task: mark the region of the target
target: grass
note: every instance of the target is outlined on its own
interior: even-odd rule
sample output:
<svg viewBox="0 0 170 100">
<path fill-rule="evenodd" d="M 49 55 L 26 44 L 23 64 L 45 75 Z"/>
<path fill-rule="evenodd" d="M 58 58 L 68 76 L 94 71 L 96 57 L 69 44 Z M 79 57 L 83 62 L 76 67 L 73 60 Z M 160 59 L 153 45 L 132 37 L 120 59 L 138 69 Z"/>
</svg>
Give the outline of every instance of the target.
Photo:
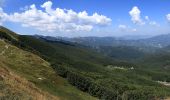
<svg viewBox="0 0 170 100">
<path fill-rule="evenodd" d="M 0 70 L 1 74 L 0 75 L 0 100 L 58 100 L 60 99 L 56 96 L 54 96 L 38 88 L 33 84 L 24 78 L 19 76 L 11 71 L 11 70 L 8 69 L 6 65 L 1 62 L 0 63 L 1 65 Z"/>
<path fill-rule="evenodd" d="M 95 99 L 87 94 L 82 92 L 68 84 L 66 80 L 58 76 L 57 75 L 50 66 L 49 62 L 52 64 L 54 69 L 60 67 L 63 67 L 56 71 L 61 74 L 63 71 L 63 74 L 67 74 L 67 79 L 72 82 L 72 84 L 80 88 L 81 89 L 85 87 L 85 90 L 88 90 L 89 93 L 96 91 L 95 89 L 99 89 L 99 90 L 103 91 L 103 88 L 109 90 L 104 92 L 106 93 L 100 92 L 99 97 L 104 96 L 104 98 L 108 98 L 108 96 L 112 98 L 119 97 L 120 98 L 124 97 L 124 92 L 127 97 L 139 99 L 139 100 L 154 97 L 158 98 L 162 98 L 170 95 L 170 88 L 162 85 L 155 81 L 165 78 L 166 80 L 169 76 L 169 74 L 162 72 L 157 71 L 153 68 L 149 70 L 145 70 L 140 64 L 138 66 L 131 63 L 118 60 L 114 60 L 87 48 L 76 45 L 72 45 L 59 42 L 54 42 L 41 39 L 34 38 L 33 36 L 19 36 L 17 41 L 6 34 L 1 36 L 7 37 L 7 41 L 10 42 L 18 47 L 24 49 L 22 50 L 15 47 L 10 45 L 7 50 L 6 43 L 2 41 L 2 45 L 0 54 L 2 55 L 0 58 L 3 63 L 4 63 L 20 75 L 25 77 L 31 82 L 41 89 L 59 97 L 63 100 L 67 99 L 80 100 L 84 100 L 88 99 L 90 100 Z M 115 66 L 123 66 L 126 68 L 131 68 L 133 65 L 134 69 L 132 70 L 126 70 L 118 69 L 110 70 Z M 90 84 L 90 86 L 93 86 L 93 84 L 99 84 L 99 86 L 94 88 L 94 87 L 90 88 L 90 92 L 89 91 L 89 85 L 87 81 L 89 78 L 93 81 Z M 31 53 L 32 52 L 39 55 L 48 61 L 49 63 L 45 61 L 39 57 Z M 107 65 L 111 65 L 110 69 L 108 69 Z M 22 51 L 24 50 L 29 50 L 31 52 Z M 69 74 L 64 72 L 70 72 Z M 116 90 L 119 93 L 115 93 Z"/>
<path fill-rule="evenodd" d="M 22 50 L 5 42 L 1 40 L 0 43 L 0 55 L 1 53 L 0 60 L 1 62 L 15 73 L 16 73 L 20 76 L 24 77 L 25 78 L 30 82 L 32 82 L 36 86 L 41 89 L 41 90 L 46 91 L 51 94 L 58 97 L 62 100 L 93 100 L 97 99 L 93 97 L 86 93 L 82 92 L 76 88 L 72 86 L 64 79 L 58 76 L 57 75 L 50 66 L 50 64 L 44 60 L 37 56 L 29 52 L 25 51 Z"/>
</svg>

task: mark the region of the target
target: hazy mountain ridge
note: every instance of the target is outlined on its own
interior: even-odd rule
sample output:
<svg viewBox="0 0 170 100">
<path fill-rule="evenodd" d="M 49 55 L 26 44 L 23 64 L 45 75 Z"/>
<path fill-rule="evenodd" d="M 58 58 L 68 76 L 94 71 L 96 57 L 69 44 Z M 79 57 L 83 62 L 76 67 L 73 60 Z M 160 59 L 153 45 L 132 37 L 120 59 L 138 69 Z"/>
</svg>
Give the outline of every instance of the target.
<svg viewBox="0 0 170 100">
<path fill-rule="evenodd" d="M 74 38 L 58 37 L 44 36 L 40 36 L 38 37 L 42 37 L 52 41 L 69 41 L 75 43 L 79 43 L 85 45 L 94 47 L 101 46 L 134 46 L 138 47 L 145 46 L 150 46 L 160 48 L 170 45 L 170 34 L 163 34 L 165 35 L 160 35 L 151 37 L 147 37 L 142 39 L 138 38 L 140 39 L 136 39 L 130 38 L 132 39 L 126 39 L 126 37 L 120 37 L 122 38 L 114 37 L 78 37 Z"/>
<path fill-rule="evenodd" d="M 39 36 L 40 39 L 40 37 L 46 39 L 50 41 L 61 41 L 70 42 L 73 44 L 80 44 L 85 46 L 90 47 L 97 51 L 113 58 L 117 58 L 117 59 L 121 58 L 125 59 L 124 58 L 134 59 L 134 56 L 131 55 L 134 53 L 136 54 L 134 54 L 137 58 L 137 59 L 142 57 L 148 54 L 149 53 L 153 53 L 161 51 L 168 51 L 168 49 L 163 49 L 170 45 L 170 34 L 163 34 L 165 35 L 160 35 L 152 37 L 148 37 L 144 39 L 135 39 L 137 40 L 132 39 L 128 39 L 121 37 L 123 38 L 109 37 L 83 37 L 71 38 L 61 37 Z M 117 51 L 118 47 L 120 51 L 120 52 Z"/>
</svg>

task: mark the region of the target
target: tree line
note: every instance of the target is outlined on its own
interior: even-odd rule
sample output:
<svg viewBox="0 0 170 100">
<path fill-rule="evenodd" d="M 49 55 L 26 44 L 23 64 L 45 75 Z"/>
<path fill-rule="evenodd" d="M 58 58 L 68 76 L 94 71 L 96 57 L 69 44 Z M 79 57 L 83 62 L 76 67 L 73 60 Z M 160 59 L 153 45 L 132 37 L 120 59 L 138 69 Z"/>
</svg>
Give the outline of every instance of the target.
<svg viewBox="0 0 170 100">
<path fill-rule="evenodd" d="M 95 81 L 88 77 L 86 77 L 82 75 L 77 72 L 71 71 L 68 67 L 56 65 L 57 64 L 52 64 L 53 69 L 57 72 L 57 74 L 67 79 L 69 83 L 75 86 L 79 89 L 83 91 L 88 93 L 93 96 L 103 100 L 157 100 L 159 98 L 163 98 L 165 97 L 160 94 L 157 94 L 157 92 L 153 90 L 155 89 L 150 88 L 138 89 L 134 87 L 130 87 L 123 85 L 119 84 L 114 84 L 113 88 L 110 89 L 99 84 L 95 82 Z"/>
</svg>

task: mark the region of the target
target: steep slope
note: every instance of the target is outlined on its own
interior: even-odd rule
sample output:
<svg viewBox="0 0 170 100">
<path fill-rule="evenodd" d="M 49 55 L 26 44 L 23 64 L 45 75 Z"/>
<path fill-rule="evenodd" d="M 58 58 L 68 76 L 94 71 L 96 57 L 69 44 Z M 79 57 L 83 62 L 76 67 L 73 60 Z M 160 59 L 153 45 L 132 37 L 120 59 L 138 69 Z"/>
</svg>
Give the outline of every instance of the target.
<svg viewBox="0 0 170 100">
<path fill-rule="evenodd" d="M 3 41 L 5 40 L 0 40 L 0 62 L 0 68 L 1 86 L 2 86 L 1 90 L 1 94 L 0 98 L 5 100 L 16 99 L 23 99 L 44 100 L 56 100 L 60 98 L 51 95 L 42 91 L 35 86 L 30 82 L 28 82 L 25 78 L 21 77 L 16 74 L 17 73 L 22 76 L 32 76 L 25 72 L 24 71 L 29 69 L 32 62 L 32 64 L 36 63 L 32 61 L 40 60 L 42 64 L 41 66 L 47 67 L 48 65 L 46 62 L 35 56 L 21 50 L 5 42 Z M 31 59 L 31 58 L 35 57 L 34 59 L 30 60 L 31 62 L 27 62 L 27 60 Z M 32 56 L 32 57 L 28 59 L 25 58 L 28 58 L 24 56 Z M 39 65 L 40 66 L 39 64 L 35 65 L 34 66 L 34 67 Z M 26 92 L 21 92 L 24 91 Z M 9 70 L 10 69 L 12 70 Z"/>
<path fill-rule="evenodd" d="M 14 45 L 18 45 L 17 42 L 18 42 L 17 38 L 13 37 L 10 37 L 12 41 L 10 41 L 7 39 L 3 37 L 1 37 L 0 42 L 0 68 L 1 82 L 1 86 L 5 88 L 4 89 L 0 89 L 1 93 L 0 98 L 6 98 L 7 100 L 11 100 L 11 98 L 27 99 L 31 98 L 35 100 L 44 100 L 49 100 L 53 99 L 55 100 L 59 99 L 64 100 L 82 100 L 91 99 L 91 100 L 95 99 L 87 94 L 80 91 L 72 86 L 65 80 L 57 75 L 55 71 L 50 67 L 50 64 L 38 56 L 34 54 L 27 51 L 25 51 L 15 46 Z M 13 46 L 12 44 L 14 40 L 15 41 Z M 27 92 L 22 93 L 22 90 Z M 12 73 L 14 74 L 8 74 L 8 72 Z M 5 74 L 6 77 L 2 78 Z M 8 36 L 6 33 L 4 36 Z M 3 30 L 0 34 L 4 32 Z M 10 92 L 10 94 L 6 93 Z M 7 32 L 6 30 L 5 33 Z M 6 69 L 8 70 L 3 70 Z M 17 86 L 19 87 L 14 87 Z"/>
<path fill-rule="evenodd" d="M 35 86 L 35 85 L 28 81 L 26 79 L 19 76 L 14 73 L 8 69 L 7 69 L 6 65 L 1 62 L 0 63 L 1 65 L 0 70 L 1 74 L 0 75 L 0 88 L 1 86 L 0 93 L 0 99 L 3 100 L 59 100 L 59 98 L 41 90 Z"/>
</svg>

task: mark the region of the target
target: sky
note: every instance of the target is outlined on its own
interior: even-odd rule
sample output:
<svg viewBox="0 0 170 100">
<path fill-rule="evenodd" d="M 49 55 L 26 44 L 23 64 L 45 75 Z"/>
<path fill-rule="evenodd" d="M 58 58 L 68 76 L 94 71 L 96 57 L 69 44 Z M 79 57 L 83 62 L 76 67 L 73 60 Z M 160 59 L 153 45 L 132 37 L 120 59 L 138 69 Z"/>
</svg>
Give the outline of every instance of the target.
<svg viewBox="0 0 170 100">
<path fill-rule="evenodd" d="M 170 0 L 0 0 L 0 25 L 4 26 L 20 34 L 34 35 L 35 34 L 53 36 L 79 37 L 88 36 L 101 36 L 99 37 L 108 36 L 125 36 L 129 35 L 138 36 L 150 36 L 170 33 Z"/>
</svg>

